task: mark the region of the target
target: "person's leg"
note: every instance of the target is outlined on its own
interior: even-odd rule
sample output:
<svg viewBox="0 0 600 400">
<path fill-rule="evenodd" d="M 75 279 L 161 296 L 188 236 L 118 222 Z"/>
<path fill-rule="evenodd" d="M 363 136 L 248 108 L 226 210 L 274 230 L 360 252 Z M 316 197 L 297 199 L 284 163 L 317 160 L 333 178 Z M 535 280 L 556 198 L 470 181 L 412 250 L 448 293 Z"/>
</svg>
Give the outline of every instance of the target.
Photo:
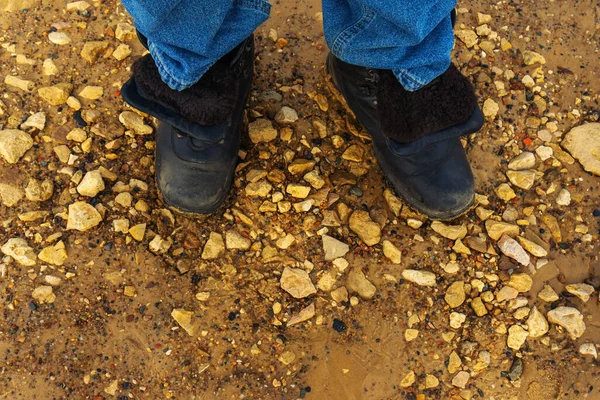
<svg viewBox="0 0 600 400">
<path fill-rule="evenodd" d="M 474 187 L 473 176 L 460 141 L 460 136 L 479 131 L 483 121 L 471 83 L 450 63 L 450 53 L 454 41 L 451 15 L 456 0 L 435 0 L 420 2 L 401 0 L 391 2 L 383 0 L 323 0 L 325 35 L 332 52 L 328 58 L 328 69 L 334 85 L 341 93 L 350 108 L 372 136 L 375 154 L 384 173 L 396 190 L 411 206 L 433 218 L 448 219 L 458 216 L 471 207 L 474 200 Z"/>
<path fill-rule="evenodd" d="M 137 30 L 147 39 L 148 48 L 157 66 L 163 81 L 173 89 L 180 90 L 188 88 L 198 81 L 213 64 L 252 34 L 257 27 L 269 17 L 270 4 L 265 0 L 122 0 L 123 5 L 132 16 Z"/>
<path fill-rule="evenodd" d="M 254 48 L 252 31 L 267 18 L 270 6 L 266 0 L 123 0 L 124 4 L 134 18 L 140 39 L 151 52 L 134 62 L 132 78 L 124 84 L 121 91 L 123 98 L 133 107 L 157 118 L 160 122 L 156 134 L 156 152 L 155 156 L 156 182 L 163 201 L 171 208 L 184 213 L 205 214 L 215 212 L 225 199 L 231 185 L 237 161 L 244 107 L 250 90 L 253 70 Z"/>
</svg>

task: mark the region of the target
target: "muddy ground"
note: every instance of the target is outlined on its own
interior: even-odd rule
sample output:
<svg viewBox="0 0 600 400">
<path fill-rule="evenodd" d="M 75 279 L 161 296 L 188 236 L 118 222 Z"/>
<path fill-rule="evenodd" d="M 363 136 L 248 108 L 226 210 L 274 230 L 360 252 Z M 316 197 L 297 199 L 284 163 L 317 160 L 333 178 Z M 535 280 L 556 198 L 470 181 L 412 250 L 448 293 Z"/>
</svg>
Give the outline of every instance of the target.
<svg viewBox="0 0 600 400">
<path fill-rule="evenodd" d="M 465 141 L 476 179 L 479 206 L 450 224 L 466 230 L 459 240 L 407 208 L 396 209 L 364 133 L 328 88 L 323 68 L 327 47 L 322 32 L 318 1 L 276 2 L 270 20 L 256 31 L 255 80 L 247 114 L 249 124 L 259 118 L 271 119 L 280 136 L 271 142 L 254 144 L 246 136 L 234 187 L 224 207 L 212 216 L 193 218 L 171 214 L 159 200 L 153 178 L 153 136 L 126 129 L 119 121 L 120 112 L 132 110 L 120 99 L 119 88 L 128 77 L 131 63 L 145 51 L 133 37 L 118 33 L 117 24 L 133 22 L 116 0 L 92 1 L 87 9 L 67 11 L 65 1 L 0 0 L 0 39 L 0 129 L 20 129 L 33 137 L 33 146 L 14 164 L 0 158 L 0 185 L 22 197 L 13 203 L 5 192 L 0 210 L 0 247 L 12 238 L 23 238 L 39 259 L 25 266 L 6 256 L 0 260 L 0 399 L 490 399 L 600 399 L 598 362 L 592 354 L 600 343 L 600 314 L 597 291 L 586 301 L 568 291 L 566 285 L 584 283 L 599 290 L 600 178 L 586 171 L 558 145 L 570 128 L 598 121 L 600 110 L 600 9 L 594 1 L 512 1 L 493 4 L 468 1 L 459 3 L 457 30 L 474 32 L 476 44 L 457 38 L 452 60 L 474 82 L 482 107 L 489 98 L 499 109 L 488 113 L 482 131 Z M 532 335 L 528 321 L 535 308 L 543 316 L 564 305 L 580 311 L 587 330 L 577 338 L 552 322 L 547 333 L 507 346 L 512 326 Z M 524 267 L 501 252 L 498 240 L 490 237 L 487 221 L 504 221 L 543 250 Z M 508 162 L 525 150 L 535 154 L 535 183 L 525 190 L 507 178 Z M 103 221 L 85 232 L 68 229 L 69 207 L 78 200 L 96 207 Z M 368 247 L 347 221 L 355 210 L 365 210 L 380 228 L 381 241 Z M 297 299 L 280 287 L 284 269 L 306 271 L 317 292 Z M 39 95 L 38 89 L 61 83 L 74 85 L 70 92 L 81 103 L 51 105 Z M 76 189 L 84 174 L 102 167 L 105 189 L 92 197 L 81 196 Z M 323 178 L 323 187 L 312 186 L 288 169 L 293 160 L 305 160 Z M 350 250 L 334 262 L 325 259 L 322 238 L 324 233 L 348 245 Z M 46 199 L 23 194 L 32 179 L 52 182 L 53 189 Z M 406 279 L 405 269 L 433 272 L 436 285 L 425 287 Z M 80 55 L 85 42 L 108 41 L 108 46 L 90 63 Z M 452 309 L 446 300 L 448 287 L 463 281 L 465 299 Z M 283 105 L 296 109 L 300 119 L 290 124 L 277 123 L 274 116 Z M 285 189 L 290 182 L 310 188 L 309 202 L 289 195 Z M 117 225 L 127 219 L 130 226 L 147 224 L 140 242 Z M 244 249 L 224 248 L 218 240 L 233 230 Z M 270 185 L 269 194 L 256 197 L 248 187 L 255 178 Z M 86 85 L 103 87 L 102 95 L 93 101 L 78 95 Z M 50 32 L 65 32 L 72 42 L 59 46 L 47 38 Z M 46 120 L 42 127 L 22 125 L 32 114 L 42 112 Z M 7 75 L 31 81 L 30 92 L 4 80 Z M 130 47 L 131 55 L 119 61 L 112 54 L 122 43 Z M 526 50 L 544 55 L 545 63 L 526 64 Z M 557 298 L 544 302 L 538 295 L 549 284 Z M 385 255 L 381 245 L 386 239 L 402 257 Z M 80 126 L 88 143 L 66 136 Z M 53 75 L 42 67 L 48 58 L 57 66 Z M 531 277 L 524 287 L 514 283 L 521 273 Z M 173 309 L 191 318 L 186 322 L 174 320 Z M 212 258 L 205 248 L 210 236 L 216 249 Z M 38 254 L 47 247 L 59 260 Z M 170 247 L 150 250 L 160 239 Z M 369 281 L 374 285 L 374 294 L 362 291 Z M 452 328 L 449 317 L 466 319 Z M 293 324 L 301 311 L 308 320 Z M 510 296 L 499 302 L 500 290 Z M 509 187 L 515 196 L 497 189 Z"/>
</svg>

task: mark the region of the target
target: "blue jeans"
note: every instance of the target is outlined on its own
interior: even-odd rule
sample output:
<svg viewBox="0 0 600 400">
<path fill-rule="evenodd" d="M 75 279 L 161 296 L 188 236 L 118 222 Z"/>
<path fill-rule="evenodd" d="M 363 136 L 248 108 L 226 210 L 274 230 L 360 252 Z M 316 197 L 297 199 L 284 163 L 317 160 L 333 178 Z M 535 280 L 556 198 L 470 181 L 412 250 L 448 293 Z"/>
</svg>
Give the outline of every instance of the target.
<svg viewBox="0 0 600 400">
<path fill-rule="evenodd" d="M 446 71 L 450 64 L 450 55 L 454 39 L 450 15 L 456 4 L 456 0 L 322 0 L 325 38 L 332 53 L 344 62 L 366 67 L 392 70 L 405 89 L 411 91 L 419 89 Z M 196 83 L 215 62 L 234 48 L 268 18 L 271 5 L 265 0 L 121 0 L 134 19 L 136 27 L 148 40 L 149 50 L 165 83 L 175 90 L 182 90 Z"/>
</svg>

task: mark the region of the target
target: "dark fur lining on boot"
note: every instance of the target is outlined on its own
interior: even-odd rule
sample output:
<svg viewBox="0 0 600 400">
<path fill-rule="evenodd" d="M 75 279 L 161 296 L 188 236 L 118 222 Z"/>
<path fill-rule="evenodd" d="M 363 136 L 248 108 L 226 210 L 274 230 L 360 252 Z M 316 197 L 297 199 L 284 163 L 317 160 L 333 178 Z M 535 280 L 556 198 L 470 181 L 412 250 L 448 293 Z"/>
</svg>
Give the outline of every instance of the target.
<svg viewBox="0 0 600 400">
<path fill-rule="evenodd" d="M 162 81 L 158 69 L 149 54 L 136 61 L 133 65 L 133 75 L 136 83 L 146 95 L 171 108 L 184 118 L 202 125 L 216 125 L 225 121 L 232 112 L 236 98 L 234 73 L 228 70 L 228 66 L 218 64 L 209 69 L 202 79 L 191 87 L 181 91 L 174 90 Z"/>
<path fill-rule="evenodd" d="M 422 137 L 464 122 L 471 116 L 477 104 L 477 100 L 472 86 L 469 80 L 460 73 L 452 64 L 446 72 L 422 89 L 412 92 L 405 90 L 395 76 L 389 71 L 382 72 L 377 88 L 377 95 L 379 119 L 383 131 L 389 138 L 402 143 L 412 142 Z"/>
</svg>

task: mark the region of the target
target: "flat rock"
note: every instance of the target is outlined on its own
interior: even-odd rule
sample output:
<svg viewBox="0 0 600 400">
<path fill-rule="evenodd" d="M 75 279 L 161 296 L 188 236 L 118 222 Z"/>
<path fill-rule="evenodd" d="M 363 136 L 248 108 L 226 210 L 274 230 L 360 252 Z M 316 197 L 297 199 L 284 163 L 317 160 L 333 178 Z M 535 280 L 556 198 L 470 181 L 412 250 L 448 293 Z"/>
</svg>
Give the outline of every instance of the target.
<svg viewBox="0 0 600 400">
<path fill-rule="evenodd" d="M 525 251 L 517 241 L 505 234 L 498 240 L 498 246 L 502 253 L 520 263 L 521 265 L 528 266 L 531 260 L 529 254 L 525 252 Z"/>
<path fill-rule="evenodd" d="M 436 276 L 433 272 L 409 269 L 404 269 L 402 273 L 403 278 L 418 285 L 423 286 L 436 286 Z"/>
<path fill-rule="evenodd" d="M 466 299 L 466 296 L 464 286 L 464 281 L 456 281 L 451 284 L 446 291 L 444 299 L 448 305 L 452 308 L 456 308 L 463 304 Z"/>
<path fill-rule="evenodd" d="M 134 39 L 136 35 L 135 27 L 128 23 L 122 22 L 117 24 L 115 31 L 115 38 L 120 41 L 125 42 Z"/>
<path fill-rule="evenodd" d="M 314 303 L 311 303 L 310 305 L 302 309 L 298 314 L 292 315 L 286 325 L 289 327 L 306 321 L 314 317 L 315 313 L 315 307 Z"/>
<path fill-rule="evenodd" d="M 65 104 L 72 90 L 73 86 L 68 83 L 61 83 L 48 87 L 39 88 L 38 91 L 39 96 L 50 104 L 54 106 L 59 106 Z"/>
<path fill-rule="evenodd" d="M 388 206 L 392 212 L 396 217 L 400 216 L 401 211 L 403 206 L 402 202 L 390 189 L 386 189 L 384 192 L 384 198 Z"/>
<path fill-rule="evenodd" d="M 579 353 L 583 355 L 590 355 L 594 357 L 594 359 L 597 359 L 598 354 L 597 353 L 597 349 L 595 344 L 593 343 L 584 343 L 580 345 L 579 349 Z"/>
<path fill-rule="evenodd" d="M 376 287 L 367 279 L 362 271 L 359 267 L 354 267 L 349 273 L 347 281 L 347 288 L 359 294 L 362 298 L 367 299 L 371 299 L 375 295 L 376 291 Z"/>
<path fill-rule="evenodd" d="M 549 254 L 548 253 L 543 247 L 521 236 L 518 236 L 517 238 L 522 247 L 531 254 L 536 257 L 545 257 Z"/>
<path fill-rule="evenodd" d="M 402 257 L 402 253 L 393 243 L 388 240 L 384 240 L 382 244 L 384 254 L 392 263 L 396 264 L 400 264 L 401 262 Z"/>
<path fill-rule="evenodd" d="M 0 201 L 4 206 L 8 207 L 12 207 L 17 205 L 23 197 L 23 192 L 20 188 L 16 186 L 3 183 L 0 183 Z"/>
<path fill-rule="evenodd" d="M 600 176 L 600 123 L 589 123 L 571 129 L 567 134 L 561 144 L 573 157 L 579 161 L 585 170 L 593 174 Z"/>
<path fill-rule="evenodd" d="M 132 238 L 139 242 L 143 240 L 145 233 L 146 227 L 146 223 L 141 223 L 143 224 L 139 224 L 135 225 L 128 230 L 129 234 L 133 237 Z"/>
<path fill-rule="evenodd" d="M 164 239 L 159 235 L 156 235 L 149 244 L 149 250 L 155 254 L 159 255 L 167 253 L 172 244 L 172 240 L 170 238 Z"/>
<path fill-rule="evenodd" d="M 100 192 L 105 189 L 104 181 L 100 172 L 96 170 L 92 171 L 88 171 L 83 178 L 77 187 L 77 192 L 83 196 L 94 197 Z"/>
<path fill-rule="evenodd" d="M 349 219 L 349 226 L 352 231 L 359 236 L 359 237 L 367 246 L 372 246 L 380 242 L 381 236 L 381 226 L 372 220 L 368 212 L 361 210 L 357 210 L 352 213 Z"/>
<path fill-rule="evenodd" d="M 505 286 L 500 289 L 496 295 L 496 301 L 501 302 L 514 299 L 518 296 L 519 292 L 520 291 L 515 288 L 510 286 Z"/>
<path fill-rule="evenodd" d="M 221 234 L 214 232 L 209 233 L 209 238 L 204 247 L 202 253 L 201 258 L 205 260 L 210 260 L 218 258 L 225 250 L 225 244 L 223 238 Z"/>
<path fill-rule="evenodd" d="M 248 133 L 250 138 L 253 143 L 269 142 L 277 138 L 277 130 L 273 126 L 271 121 L 267 119 L 260 118 L 248 124 Z"/>
<path fill-rule="evenodd" d="M 515 237 L 519 235 L 520 231 L 519 226 L 512 224 L 491 220 L 487 220 L 485 223 L 486 230 L 489 237 L 494 240 L 499 240 L 504 234 L 510 237 Z"/>
<path fill-rule="evenodd" d="M 514 191 L 511 186 L 506 183 L 501 183 L 495 190 L 496 193 L 499 198 L 504 201 L 507 202 L 511 200 L 516 197 L 516 193 Z"/>
<path fill-rule="evenodd" d="M 553 302 L 559 300 L 559 296 L 558 295 L 551 286 L 547 285 L 545 285 L 542 290 L 538 293 L 538 298 L 546 302 Z"/>
<path fill-rule="evenodd" d="M 467 29 L 456 29 L 455 32 L 456 37 L 460 39 L 466 46 L 468 48 L 470 48 L 474 46 L 477 42 L 477 35 L 473 30 Z"/>
<path fill-rule="evenodd" d="M 566 285 L 565 289 L 570 293 L 580 298 L 583 302 L 587 302 L 590 298 L 590 297 L 595 291 L 594 287 L 588 284 L 582 283 L 578 283 L 576 284 L 572 284 Z"/>
<path fill-rule="evenodd" d="M 470 378 L 470 373 L 465 371 L 461 371 L 456 374 L 452 380 L 452 385 L 463 389 L 465 388 Z"/>
<path fill-rule="evenodd" d="M 100 86 L 86 86 L 79 92 L 78 96 L 89 100 L 96 100 L 100 98 L 104 93 L 104 89 Z"/>
<path fill-rule="evenodd" d="M 523 60 L 526 66 L 527 65 L 532 65 L 537 63 L 541 64 L 545 64 L 546 62 L 545 57 L 539 53 L 532 51 L 526 50 L 524 51 L 523 52 Z"/>
<path fill-rule="evenodd" d="M 549 311 L 547 315 L 550 323 L 556 324 L 564 328 L 569 334 L 572 339 L 575 340 L 582 336 L 586 329 L 586 326 L 584 322 L 583 315 L 576 309 L 572 307 L 558 307 L 555 309 Z"/>
<path fill-rule="evenodd" d="M 58 45 L 66 45 L 71 43 L 72 41 L 70 37 L 67 34 L 63 32 L 50 32 L 48 35 L 48 40 L 52 43 Z"/>
<path fill-rule="evenodd" d="M 264 197 L 268 196 L 272 189 L 272 185 L 268 182 L 264 180 L 261 180 L 257 182 L 252 182 L 245 186 L 245 191 L 246 195 L 250 197 Z"/>
<path fill-rule="evenodd" d="M 67 230 L 73 230 L 86 231 L 98 225 L 103 220 L 100 214 L 94 207 L 87 203 L 82 201 L 78 201 L 68 206 L 68 213 Z"/>
<path fill-rule="evenodd" d="M 4 254 L 13 258 L 19 264 L 26 267 L 33 266 L 36 264 L 37 257 L 33 249 L 28 244 L 24 239 L 20 238 L 11 238 L 5 243 L 0 247 L 0 251 Z"/>
<path fill-rule="evenodd" d="M 316 289 L 310 278 L 310 277 L 306 271 L 302 269 L 286 267 L 283 272 L 280 279 L 280 287 L 295 298 L 304 298 L 316 293 Z"/>
<path fill-rule="evenodd" d="M 20 125 L 20 128 L 23 129 L 34 128 L 40 130 L 40 131 L 44 129 L 46 122 L 46 117 L 45 113 L 41 112 L 37 112 L 28 117 L 26 121 Z"/>
<path fill-rule="evenodd" d="M 463 239 L 467 233 L 467 229 L 465 225 L 447 225 L 439 221 L 434 221 L 431 223 L 431 227 L 435 232 L 444 237 L 451 240 Z"/>
<path fill-rule="evenodd" d="M 491 119 L 494 119 L 497 115 L 499 111 L 499 105 L 492 99 L 486 99 L 485 101 L 482 110 L 483 114 L 487 117 Z"/>
<path fill-rule="evenodd" d="M 487 308 L 485 306 L 481 297 L 477 297 L 473 299 L 471 303 L 471 307 L 475 313 L 478 317 L 481 317 L 487 314 L 488 312 Z"/>
<path fill-rule="evenodd" d="M 0 130 L 0 155 L 4 160 L 10 164 L 16 163 L 33 145 L 33 139 L 28 133 L 15 129 L 7 129 L 3 130 Z"/>
<path fill-rule="evenodd" d="M 508 170 L 506 174 L 511 183 L 516 186 L 522 189 L 527 190 L 531 189 L 534 185 L 536 176 L 536 172 L 531 170 L 515 171 Z"/>
<path fill-rule="evenodd" d="M 290 194 L 291 196 L 296 198 L 303 199 L 307 197 L 310 193 L 311 187 L 309 186 L 302 185 L 293 183 L 286 185 L 286 193 Z"/>
<path fill-rule="evenodd" d="M 290 163 L 287 169 L 293 175 L 303 175 L 307 173 L 313 169 L 316 163 L 314 160 L 310 160 L 301 158 L 299 158 Z"/>
<path fill-rule="evenodd" d="M 537 308 L 538 307 L 533 307 L 530 312 L 527 322 L 528 330 L 528 336 L 535 338 L 540 337 L 544 335 L 548 332 L 549 328 L 549 324 L 544 316 Z"/>
</svg>

